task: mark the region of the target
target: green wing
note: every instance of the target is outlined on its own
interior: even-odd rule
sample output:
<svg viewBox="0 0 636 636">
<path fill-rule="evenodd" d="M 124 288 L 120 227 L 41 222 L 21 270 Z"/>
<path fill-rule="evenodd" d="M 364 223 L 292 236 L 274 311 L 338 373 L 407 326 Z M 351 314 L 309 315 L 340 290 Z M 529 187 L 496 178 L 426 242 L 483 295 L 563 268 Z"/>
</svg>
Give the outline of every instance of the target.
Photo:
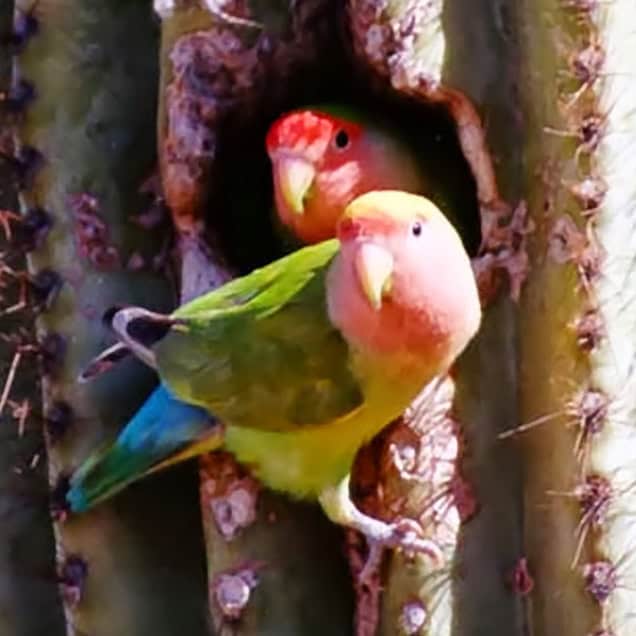
<svg viewBox="0 0 636 636">
<path fill-rule="evenodd" d="M 251 428 L 282 431 L 326 422 L 350 412 L 361 404 L 363 397 L 360 387 L 349 366 L 350 355 L 347 344 L 328 319 L 325 298 L 325 278 L 328 267 L 338 249 L 338 242 L 334 240 L 305 248 L 197 299 L 179 309 L 174 315 L 180 321 L 155 348 L 161 377 L 178 398 L 204 407 L 229 424 Z"/>
</svg>

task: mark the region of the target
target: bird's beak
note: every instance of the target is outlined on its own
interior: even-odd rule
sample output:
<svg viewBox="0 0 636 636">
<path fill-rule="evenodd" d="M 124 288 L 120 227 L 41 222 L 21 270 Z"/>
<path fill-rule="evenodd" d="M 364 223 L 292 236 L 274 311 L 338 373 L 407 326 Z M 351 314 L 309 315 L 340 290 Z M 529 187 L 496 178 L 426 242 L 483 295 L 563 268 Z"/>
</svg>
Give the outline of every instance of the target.
<svg viewBox="0 0 636 636">
<path fill-rule="evenodd" d="M 358 248 L 355 258 L 354 265 L 357 276 L 362 289 L 371 306 L 377 311 L 381 308 L 383 295 L 390 290 L 393 267 L 393 257 L 388 250 L 373 243 L 363 242 Z"/>
<path fill-rule="evenodd" d="M 315 179 L 316 173 L 314 166 L 308 161 L 302 157 L 291 155 L 279 155 L 274 160 L 275 177 L 278 183 L 279 189 L 284 201 L 294 213 L 302 215 L 304 211 L 304 200 Z"/>
</svg>

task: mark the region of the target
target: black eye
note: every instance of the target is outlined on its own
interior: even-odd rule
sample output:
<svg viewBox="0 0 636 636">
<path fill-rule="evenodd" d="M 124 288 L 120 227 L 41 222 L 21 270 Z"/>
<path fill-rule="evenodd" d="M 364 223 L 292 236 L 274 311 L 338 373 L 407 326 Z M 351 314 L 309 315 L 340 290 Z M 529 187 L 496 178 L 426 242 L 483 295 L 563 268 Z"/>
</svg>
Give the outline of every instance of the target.
<svg viewBox="0 0 636 636">
<path fill-rule="evenodd" d="M 419 221 L 415 221 L 417 222 L 414 222 L 411 228 L 411 231 L 414 236 L 420 236 L 420 235 L 422 231 L 422 225 Z"/>
<path fill-rule="evenodd" d="M 336 134 L 334 138 L 334 144 L 337 149 L 344 149 L 348 146 L 350 141 L 347 132 L 343 130 L 339 130 Z"/>
</svg>

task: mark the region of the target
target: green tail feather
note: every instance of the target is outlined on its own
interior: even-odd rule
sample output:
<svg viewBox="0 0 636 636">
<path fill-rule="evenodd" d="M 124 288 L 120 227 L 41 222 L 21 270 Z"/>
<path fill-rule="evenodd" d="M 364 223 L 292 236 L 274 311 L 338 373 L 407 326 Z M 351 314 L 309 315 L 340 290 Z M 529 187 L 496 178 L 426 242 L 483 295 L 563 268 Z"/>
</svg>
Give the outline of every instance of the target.
<svg viewBox="0 0 636 636">
<path fill-rule="evenodd" d="M 114 443 L 98 450 L 78 469 L 71 479 L 71 487 L 66 496 L 72 512 L 85 511 L 156 469 L 186 459 L 196 453 L 188 451 L 217 430 L 213 419 L 207 411 L 176 400 L 164 387 L 159 386 L 127 425 Z"/>
</svg>

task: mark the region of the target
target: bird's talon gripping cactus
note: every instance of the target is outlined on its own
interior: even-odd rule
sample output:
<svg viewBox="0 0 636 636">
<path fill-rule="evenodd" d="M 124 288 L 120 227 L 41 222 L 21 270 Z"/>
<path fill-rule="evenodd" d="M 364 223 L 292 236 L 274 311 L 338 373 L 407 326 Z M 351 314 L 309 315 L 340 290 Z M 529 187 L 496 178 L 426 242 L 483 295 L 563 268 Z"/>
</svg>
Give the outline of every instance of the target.
<svg viewBox="0 0 636 636">
<path fill-rule="evenodd" d="M 368 554 L 365 564 L 357 575 L 356 579 L 359 586 L 363 586 L 369 589 L 380 566 L 384 550 L 400 549 L 410 558 L 415 554 L 427 556 L 437 567 L 444 565 L 444 558 L 442 550 L 434 541 L 421 537 L 423 533 L 421 527 L 414 520 L 402 519 L 387 525 L 388 530 L 384 531 L 385 536 L 379 539 L 375 538 L 363 533 L 369 543 Z M 362 528 L 357 531 L 362 532 Z"/>
<path fill-rule="evenodd" d="M 342 524 L 354 529 L 365 537 L 369 545 L 369 552 L 365 563 L 357 578 L 359 585 L 367 585 L 372 578 L 380 562 L 380 557 L 384 549 L 400 549 L 408 553 L 416 553 L 425 555 L 431 559 L 438 565 L 442 565 L 444 561 L 442 551 L 436 543 L 428 539 L 422 537 L 422 528 L 415 520 L 402 518 L 389 523 L 384 522 L 360 512 L 351 502 L 349 490 L 350 480 L 348 475 L 338 486 L 326 489 L 320 496 L 320 502 L 323 508 L 332 521 Z"/>
</svg>

